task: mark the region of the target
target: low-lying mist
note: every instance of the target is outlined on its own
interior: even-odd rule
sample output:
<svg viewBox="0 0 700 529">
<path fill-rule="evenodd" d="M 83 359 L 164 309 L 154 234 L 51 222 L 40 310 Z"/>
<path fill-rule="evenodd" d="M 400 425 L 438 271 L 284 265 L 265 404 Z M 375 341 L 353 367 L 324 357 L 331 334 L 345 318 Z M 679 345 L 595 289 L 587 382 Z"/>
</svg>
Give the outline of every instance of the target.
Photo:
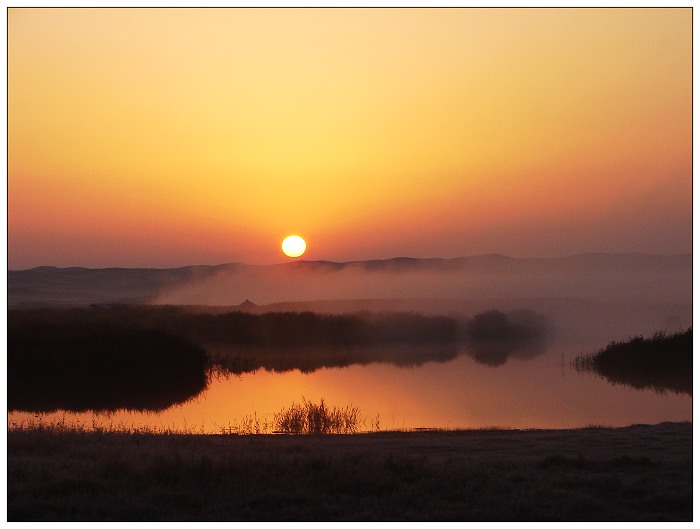
<svg viewBox="0 0 700 529">
<path fill-rule="evenodd" d="M 198 311 L 246 310 L 254 313 L 292 311 L 345 314 L 366 310 L 377 312 L 397 311 L 464 318 L 491 309 L 507 312 L 524 307 L 545 315 L 551 324 L 553 338 L 575 344 L 598 347 L 612 340 L 621 340 L 637 334 L 649 334 L 659 330 L 674 331 L 692 324 L 692 255 L 588 254 L 563 258 L 541 259 L 518 259 L 497 255 L 489 255 L 452 259 L 420 259 L 402 258 L 344 263 L 313 261 L 299 261 L 267 266 L 236 264 L 213 266 L 192 266 L 175 269 L 97 269 L 41 267 L 29 270 L 8 272 L 8 306 L 13 307 L 112 305 L 116 303 L 195 306 Z M 254 302 L 238 307 L 246 298 Z"/>
<path fill-rule="evenodd" d="M 428 259 L 400 259 L 343 263 L 303 261 L 274 266 L 251 266 L 237 265 L 223 266 L 213 270 L 198 270 L 186 281 L 164 287 L 152 302 L 156 304 L 200 305 L 235 305 L 248 298 L 259 305 L 285 301 L 304 301 L 338 299 L 389 299 L 394 298 L 449 299 L 550 297 L 591 299 L 621 302 L 675 302 L 689 299 L 688 287 L 692 280 L 692 260 L 687 256 L 674 257 L 633 255 L 618 256 L 601 254 L 580 256 L 564 259 L 513 259 L 501 256 L 488 256 L 450 260 Z"/>
<path fill-rule="evenodd" d="M 692 256 L 667 256 L 591 254 L 559 259 L 514 259 L 496 255 L 451 260 L 429 259 L 399 259 L 350 263 L 298 262 L 269 267 L 230 266 L 195 275 L 187 281 L 163 287 L 153 303 L 205 305 L 236 305 L 247 299 L 259 305 L 255 311 L 306 310 L 330 313 L 349 313 L 361 310 L 384 311 L 405 311 L 466 317 L 490 309 L 510 311 L 524 307 L 545 315 L 550 321 L 554 338 L 572 343 L 603 344 L 613 339 L 623 339 L 639 333 L 650 333 L 660 329 L 674 330 L 690 325 L 692 317 Z"/>
</svg>

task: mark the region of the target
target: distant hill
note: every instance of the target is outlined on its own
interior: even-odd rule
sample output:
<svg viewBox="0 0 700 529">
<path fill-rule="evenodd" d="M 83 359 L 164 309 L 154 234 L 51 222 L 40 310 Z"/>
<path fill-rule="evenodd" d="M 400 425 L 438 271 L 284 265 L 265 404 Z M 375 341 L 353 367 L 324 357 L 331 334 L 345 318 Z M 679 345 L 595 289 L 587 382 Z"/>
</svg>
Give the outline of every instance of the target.
<svg viewBox="0 0 700 529">
<path fill-rule="evenodd" d="M 342 262 L 301 260 L 277 265 L 249 265 L 237 263 L 209 266 L 203 265 L 164 269 L 138 268 L 58 268 L 44 265 L 30 270 L 8 270 L 8 307 L 31 307 L 56 305 L 85 306 L 92 304 L 141 303 L 237 306 L 249 299 L 257 305 L 275 303 L 301 303 L 316 300 L 376 300 L 401 298 L 422 299 L 463 299 L 519 297 L 556 297 L 638 299 L 687 302 L 692 299 L 692 254 L 666 256 L 643 254 L 614 254 L 596 253 L 560 258 L 522 259 L 493 254 L 450 259 L 397 257 L 392 259 Z M 240 308 L 253 308 L 246 304 Z"/>
</svg>

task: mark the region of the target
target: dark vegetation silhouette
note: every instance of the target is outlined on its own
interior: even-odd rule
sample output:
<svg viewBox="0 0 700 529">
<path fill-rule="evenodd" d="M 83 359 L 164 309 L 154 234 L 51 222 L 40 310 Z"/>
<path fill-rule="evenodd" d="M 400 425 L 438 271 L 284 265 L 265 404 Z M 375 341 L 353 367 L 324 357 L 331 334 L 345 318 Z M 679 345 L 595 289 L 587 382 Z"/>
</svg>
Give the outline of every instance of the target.
<svg viewBox="0 0 700 529">
<path fill-rule="evenodd" d="M 503 365 L 509 357 L 517 357 L 522 359 L 531 358 L 544 352 L 544 346 L 543 339 L 547 331 L 547 324 L 544 317 L 530 310 L 521 309 L 507 314 L 497 310 L 490 310 L 476 315 L 464 324 L 464 336 L 469 346 L 469 355 L 479 363 L 495 367 Z"/>
<path fill-rule="evenodd" d="M 433 361 L 446 362 L 467 351 L 478 362 L 494 366 L 503 364 L 509 356 L 528 358 L 544 350 L 540 347 L 544 332 L 543 319 L 530 311 L 518 311 L 508 314 L 493 310 L 462 321 L 444 316 L 430 316 L 414 313 L 361 313 L 336 315 L 307 312 L 275 312 L 256 314 L 240 311 L 210 314 L 169 306 L 96 306 L 89 309 L 47 309 L 10 310 L 8 314 L 8 402 L 10 410 L 45 411 L 64 409 L 73 411 L 130 409 L 157 410 L 185 401 L 205 389 L 210 376 L 248 373 L 260 369 L 283 371 L 295 369 L 310 373 L 322 367 L 335 367 L 383 362 L 406 367 Z"/>
<path fill-rule="evenodd" d="M 269 347 L 280 346 L 287 347 L 317 345 L 347 345 L 416 343 L 447 343 L 456 340 L 457 322 L 451 318 L 407 313 L 374 314 L 369 312 L 349 315 L 334 315 L 309 312 L 275 312 L 260 314 L 251 314 L 243 312 L 231 312 L 226 314 L 181 314 L 168 323 L 160 318 L 156 324 L 179 328 L 182 333 L 198 341 L 213 343 Z"/>
<path fill-rule="evenodd" d="M 131 328 L 148 329 L 156 328 L 174 334 L 179 334 L 199 343 L 255 346 L 342 345 L 397 343 L 447 343 L 456 340 L 458 323 L 455 319 L 443 316 L 428 316 L 415 313 L 376 313 L 366 312 L 338 315 L 307 312 L 272 312 L 259 314 L 237 311 L 220 314 L 197 313 L 173 306 L 116 306 L 105 309 L 45 309 L 11 310 L 8 316 L 10 326 L 33 322 L 49 322 L 58 326 L 85 323 L 108 326 L 117 323 Z"/>
<path fill-rule="evenodd" d="M 184 338 L 155 329 L 142 329 L 82 322 L 60 324 L 38 323 L 21 326 L 11 326 L 8 335 L 8 409 L 47 412 L 62 409 L 77 411 L 93 410 L 100 411 L 121 409 L 160 410 L 185 401 L 201 392 L 207 385 L 207 355 L 203 349 Z"/>
<path fill-rule="evenodd" d="M 592 354 L 581 355 L 573 360 L 574 367 L 579 371 L 587 371 L 596 373 L 615 384 L 622 384 L 638 389 L 652 389 L 661 393 L 668 391 L 692 395 L 692 327 L 686 330 L 670 334 L 664 332 L 657 332 L 650 338 L 638 336 L 624 342 L 613 341 L 604 348 Z"/>
<path fill-rule="evenodd" d="M 344 408 L 330 407 L 321 399 L 319 405 L 303 399 L 301 404 L 294 403 L 274 415 L 274 426 L 278 432 L 290 434 L 353 434 L 358 432 L 361 424 L 361 419 L 359 409 L 353 406 L 348 406 Z"/>
<path fill-rule="evenodd" d="M 229 423 L 220 430 L 222 435 L 280 434 L 295 435 L 357 434 L 372 431 L 379 431 L 379 415 L 368 425 L 367 419 L 361 415 L 359 408 L 349 405 L 344 407 L 328 406 L 323 398 L 317 404 L 302 397 L 302 402 L 298 404 L 294 402 L 290 405 L 273 414 L 271 418 L 254 414 Z M 41 423 L 39 427 L 45 426 Z"/>
</svg>

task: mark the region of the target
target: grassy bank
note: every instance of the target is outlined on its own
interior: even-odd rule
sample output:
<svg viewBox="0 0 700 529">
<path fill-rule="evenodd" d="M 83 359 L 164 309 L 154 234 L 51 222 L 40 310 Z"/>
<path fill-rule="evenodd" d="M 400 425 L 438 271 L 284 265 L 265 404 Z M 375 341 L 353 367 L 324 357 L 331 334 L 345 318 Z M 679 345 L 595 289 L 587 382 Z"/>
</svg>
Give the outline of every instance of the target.
<svg viewBox="0 0 700 529">
<path fill-rule="evenodd" d="M 594 428 L 563 431 L 478 431 L 387 433 L 321 436 L 217 436 L 71 432 L 51 429 L 8 432 L 8 520 L 692 520 L 692 424 L 665 424 L 614 429 Z"/>
</svg>

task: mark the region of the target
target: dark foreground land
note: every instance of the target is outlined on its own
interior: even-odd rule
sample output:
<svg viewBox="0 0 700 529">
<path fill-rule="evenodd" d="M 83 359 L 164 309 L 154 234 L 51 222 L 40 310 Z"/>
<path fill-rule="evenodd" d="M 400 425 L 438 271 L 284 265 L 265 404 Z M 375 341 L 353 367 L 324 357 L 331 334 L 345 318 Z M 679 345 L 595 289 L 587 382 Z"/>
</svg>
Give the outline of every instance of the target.
<svg viewBox="0 0 700 529">
<path fill-rule="evenodd" d="M 692 423 L 665 423 L 653 426 L 641 425 L 615 429 L 594 428 L 560 431 L 535 430 L 396 432 L 351 435 L 301 436 L 257 435 L 241 436 L 96 433 L 43 430 L 8 431 L 8 520 L 544 520 L 692 520 Z"/>
</svg>

